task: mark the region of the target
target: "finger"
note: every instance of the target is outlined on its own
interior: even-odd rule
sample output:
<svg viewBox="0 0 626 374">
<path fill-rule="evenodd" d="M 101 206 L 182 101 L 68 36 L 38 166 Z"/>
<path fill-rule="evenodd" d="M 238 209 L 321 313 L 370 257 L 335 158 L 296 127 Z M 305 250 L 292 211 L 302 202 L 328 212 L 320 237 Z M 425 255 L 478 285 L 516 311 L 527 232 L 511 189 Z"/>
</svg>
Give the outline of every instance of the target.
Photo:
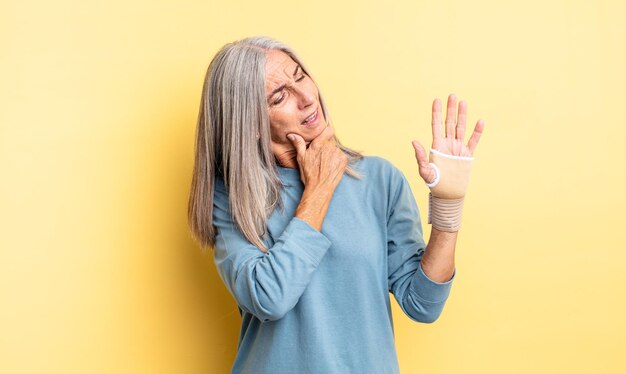
<svg viewBox="0 0 626 374">
<path fill-rule="evenodd" d="M 310 147 L 313 147 L 318 148 L 324 144 L 324 143 L 329 141 L 332 140 L 334 141 L 334 128 L 329 125 L 318 135 L 318 136 L 311 141 Z"/>
<path fill-rule="evenodd" d="M 458 119 L 456 129 L 456 138 L 462 142 L 464 141 L 467 113 L 467 102 L 463 100 L 459 102 Z"/>
<path fill-rule="evenodd" d="M 420 143 L 416 141 L 412 141 L 412 144 L 415 151 L 415 156 L 418 164 L 420 168 L 425 168 L 425 169 L 429 168 L 429 161 L 426 155 L 426 153 L 423 147 Z"/>
<path fill-rule="evenodd" d="M 448 98 L 447 107 L 447 111 L 445 123 L 446 129 L 446 137 L 451 138 L 455 138 L 456 116 L 456 97 L 454 94 L 450 94 Z"/>
<path fill-rule="evenodd" d="M 287 137 L 291 142 L 297 151 L 298 157 L 302 157 L 304 154 L 306 150 L 306 145 L 304 140 L 300 135 L 291 133 L 287 135 Z"/>
<path fill-rule="evenodd" d="M 432 121 L 431 121 L 433 137 L 433 145 L 436 140 L 440 139 L 442 134 L 442 120 L 441 122 L 442 115 L 441 102 L 439 99 L 435 99 L 432 106 Z"/>
<path fill-rule="evenodd" d="M 426 154 L 426 152 L 422 145 L 418 142 L 414 140 L 412 143 L 415 151 L 415 155 L 419 168 L 419 172 L 423 179 L 428 183 L 430 183 L 434 177 L 432 168 L 430 165 L 429 160 Z"/>
<path fill-rule="evenodd" d="M 477 123 L 468 143 L 468 149 L 472 155 L 478 143 L 482 133 L 484 129 L 484 122 L 481 118 Z"/>
</svg>

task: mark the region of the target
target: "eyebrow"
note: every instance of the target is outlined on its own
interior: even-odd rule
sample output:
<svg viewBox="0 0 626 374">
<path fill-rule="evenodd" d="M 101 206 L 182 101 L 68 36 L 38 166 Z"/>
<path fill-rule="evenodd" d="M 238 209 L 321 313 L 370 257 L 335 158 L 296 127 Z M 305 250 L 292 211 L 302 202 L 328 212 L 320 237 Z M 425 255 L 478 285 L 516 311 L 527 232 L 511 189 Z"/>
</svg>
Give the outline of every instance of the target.
<svg viewBox="0 0 626 374">
<path fill-rule="evenodd" d="M 283 90 L 286 86 L 286 84 L 282 84 L 271 92 L 267 97 L 268 102 L 271 98 L 273 96 L 277 93 Z M 298 64 L 297 64 L 293 74 L 294 78 L 297 74 L 299 69 L 301 69 L 300 65 Z"/>
</svg>

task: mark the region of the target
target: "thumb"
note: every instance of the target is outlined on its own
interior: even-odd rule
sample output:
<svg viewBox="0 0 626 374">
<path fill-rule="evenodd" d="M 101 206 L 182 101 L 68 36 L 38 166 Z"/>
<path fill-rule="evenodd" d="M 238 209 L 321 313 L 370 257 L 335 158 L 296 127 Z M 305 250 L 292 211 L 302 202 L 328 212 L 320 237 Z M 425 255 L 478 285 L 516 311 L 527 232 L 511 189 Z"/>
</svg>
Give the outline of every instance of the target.
<svg viewBox="0 0 626 374">
<path fill-rule="evenodd" d="M 426 183 L 432 182 L 436 175 L 434 171 L 431 167 L 425 150 L 422 145 L 418 142 L 414 140 L 412 144 L 415 151 L 415 155 L 419 168 L 419 172 L 420 176 L 424 179 Z"/>
<path fill-rule="evenodd" d="M 297 153 L 299 157 L 303 156 L 306 149 L 306 145 L 304 140 L 300 135 L 291 133 L 293 134 L 288 134 L 287 137 L 291 142 L 295 148 Z"/>
</svg>

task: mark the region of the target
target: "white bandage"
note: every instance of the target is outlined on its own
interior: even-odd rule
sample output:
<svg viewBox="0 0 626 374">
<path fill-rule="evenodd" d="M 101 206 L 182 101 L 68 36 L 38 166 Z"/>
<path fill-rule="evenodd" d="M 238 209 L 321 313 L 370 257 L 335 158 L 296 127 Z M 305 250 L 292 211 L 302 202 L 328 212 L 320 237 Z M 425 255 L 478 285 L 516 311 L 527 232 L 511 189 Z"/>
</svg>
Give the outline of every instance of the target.
<svg viewBox="0 0 626 374">
<path fill-rule="evenodd" d="M 431 191 L 429 198 L 429 211 L 428 222 L 432 224 L 434 228 L 443 231 L 453 232 L 458 231 L 461 225 L 461 220 L 464 196 L 468 185 L 473 161 L 473 157 L 457 156 L 448 155 L 431 148 L 429 157 L 431 165 L 436 174 L 435 180 L 427 184 Z"/>
</svg>

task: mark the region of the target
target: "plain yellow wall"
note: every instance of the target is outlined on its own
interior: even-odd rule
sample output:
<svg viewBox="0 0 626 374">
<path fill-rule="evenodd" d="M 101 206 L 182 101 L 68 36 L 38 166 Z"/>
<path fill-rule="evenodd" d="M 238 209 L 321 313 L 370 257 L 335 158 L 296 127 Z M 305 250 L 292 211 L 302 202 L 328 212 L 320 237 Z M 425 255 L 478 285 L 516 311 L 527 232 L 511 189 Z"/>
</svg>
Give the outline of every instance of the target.
<svg viewBox="0 0 626 374">
<path fill-rule="evenodd" d="M 0 239 L 0 373 L 225 373 L 234 359 L 239 323 L 237 307 L 217 276 L 210 254 L 202 254 L 186 227 L 186 206 L 193 161 L 193 140 L 203 78 L 210 59 L 222 44 L 250 35 L 271 35 L 293 46 L 306 61 L 327 98 L 337 132 L 343 143 L 367 154 L 383 156 L 405 171 L 425 218 L 427 192 L 418 175 L 410 140 L 430 141 L 430 107 L 434 98 L 454 93 L 469 103 L 469 121 L 484 119 L 487 127 L 478 149 L 457 252 L 457 277 L 442 317 L 433 325 L 414 324 L 394 305 L 397 345 L 402 373 L 626 373 L 626 242 L 624 235 L 626 200 L 626 123 L 625 116 L 626 6 L 619 1 L 326 1 L 308 2 L 208 1 L 4 1 L 0 8 L 0 205 L 2 232 Z"/>
</svg>

